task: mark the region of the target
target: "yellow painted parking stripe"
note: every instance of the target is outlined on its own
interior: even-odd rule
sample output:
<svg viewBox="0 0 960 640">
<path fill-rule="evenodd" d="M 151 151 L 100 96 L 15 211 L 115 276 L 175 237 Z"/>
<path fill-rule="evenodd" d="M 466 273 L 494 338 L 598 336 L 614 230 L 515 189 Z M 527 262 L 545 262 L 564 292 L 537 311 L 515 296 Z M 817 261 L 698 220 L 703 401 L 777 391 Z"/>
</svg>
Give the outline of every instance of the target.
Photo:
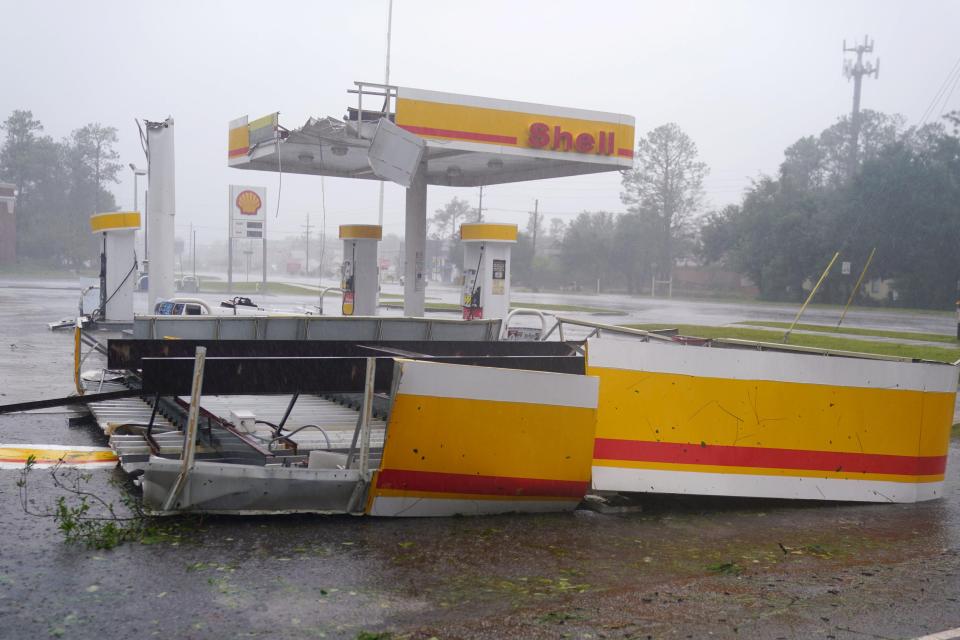
<svg viewBox="0 0 960 640">
<path fill-rule="evenodd" d="M 32 455 L 37 464 L 54 464 L 60 462 L 70 465 L 78 465 L 96 463 L 107 463 L 117 461 L 117 456 L 111 449 L 98 447 L 71 447 L 52 445 L 0 445 L 0 463 L 24 465 Z"/>
</svg>

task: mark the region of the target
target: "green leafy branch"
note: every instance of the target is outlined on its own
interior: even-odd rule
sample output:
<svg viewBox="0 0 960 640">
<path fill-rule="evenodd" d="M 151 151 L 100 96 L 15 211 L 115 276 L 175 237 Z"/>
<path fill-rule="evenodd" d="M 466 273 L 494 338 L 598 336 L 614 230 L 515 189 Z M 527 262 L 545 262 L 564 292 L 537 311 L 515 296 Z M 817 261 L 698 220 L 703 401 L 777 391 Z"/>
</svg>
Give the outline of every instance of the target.
<svg viewBox="0 0 960 640">
<path fill-rule="evenodd" d="M 29 456 L 17 482 L 21 507 L 26 514 L 37 517 L 52 518 L 68 543 L 79 543 L 95 549 L 109 549 L 128 541 L 142 541 L 156 538 L 158 531 L 156 520 L 145 513 L 139 496 L 129 493 L 121 486 L 120 497 L 122 505 L 128 515 L 124 515 L 115 505 L 87 488 L 92 476 L 75 469 L 64 468 L 62 459 L 49 470 L 54 487 L 67 495 L 58 496 L 53 507 L 35 508 L 29 492 L 30 486 L 29 481 L 31 473 L 35 470 L 36 457 Z M 117 481 L 112 479 L 111 484 L 118 485 Z"/>
</svg>

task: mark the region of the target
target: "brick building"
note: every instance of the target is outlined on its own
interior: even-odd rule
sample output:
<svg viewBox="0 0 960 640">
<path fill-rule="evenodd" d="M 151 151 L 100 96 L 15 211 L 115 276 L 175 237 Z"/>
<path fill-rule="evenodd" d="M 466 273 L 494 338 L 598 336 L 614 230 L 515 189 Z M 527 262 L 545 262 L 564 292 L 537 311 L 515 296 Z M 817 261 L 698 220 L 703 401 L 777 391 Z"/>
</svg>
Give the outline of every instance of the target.
<svg viewBox="0 0 960 640">
<path fill-rule="evenodd" d="M 16 198 L 16 192 L 15 185 L 0 182 L 0 265 L 16 263 L 16 221 L 14 213 Z"/>
</svg>

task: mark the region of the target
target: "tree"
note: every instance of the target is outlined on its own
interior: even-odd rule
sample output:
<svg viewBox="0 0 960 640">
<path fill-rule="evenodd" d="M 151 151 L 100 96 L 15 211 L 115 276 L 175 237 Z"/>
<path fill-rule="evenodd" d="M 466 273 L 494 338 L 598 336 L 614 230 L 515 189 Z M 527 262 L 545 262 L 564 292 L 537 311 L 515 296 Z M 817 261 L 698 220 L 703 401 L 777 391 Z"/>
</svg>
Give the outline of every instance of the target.
<svg viewBox="0 0 960 640">
<path fill-rule="evenodd" d="M 627 213 L 617 217 L 609 251 L 613 268 L 623 277 L 628 293 L 632 294 L 639 293 L 642 287 L 652 275 L 653 256 L 658 253 L 656 220 L 651 216 L 634 213 Z"/>
<path fill-rule="evenodd" d="M 122 166 L 117 160 L 120 154 L 112 147 L 118 142 L 117 131 L 115 127 L 105 127 L 98 123 L 92 123 L 72 132 L 75 184 L 89 183 L 93 198 L 93 213 L 100 212 L 102 203 L 101 193 L 105 182 L 118 182 L 118 174 Z"/>
<path fill-rule="evenodd" d="M 528 219 L 526 227 L 526 232 L 532 236 L 533 250 L 534 254 L 536 254 L 536 244 L 539 239 L 542 243 L 544 226 L 543 227 L 544 214 L 537 211 L 531 211 L 528 215 Z"/>
<path fill-rule="evenodd" d="M 16 223 L 17 231 L 17 255 L 27 258 L 51 258 L 60 255 L 68 244 L 68 226 L 63 223 L 64 212 L 69 208 L 69 182 L 63 161 L 64 153 L 62 145 L 54 142 L 50 137 L 41 135 L 44 126 L 27 110 L 15 110 L 1 126 L 6 135 L 3 146 L 0 150 L 0 178 L 17 184 L 18 196 Z"/>
<path fill-rule="evenodd" d="M 737 247 L 742 231 L 739 227 L 739 219 L 743 212 L 739 205 L 728 205 L 718 212 L 714 211 L 705 216 L 700 227 L 700 241 L 698 252 L 700 259 L 707 264 L 716 263 L 725 263 L 729 258 L 732 251 Z"/>
<path fill-rule="evenodd" d="M 468 201 L 454 197 L 450 202 L 435 211 L 429 222 L 432 230 L 432 237 L 439 242 L 438 256 L 442 258 L 444 263 L 441 269 L 444 281 L 451 278 L 454 271 L 454 265 L 459 265 L 463 255 L 462 244 L 460 240 L 460 226 L 474 210 L 470 206 Z"/>
<path fill-rule="evenodd" d="M 472 211 L 468 201 L 455 197 L 442 207 L 436 210 L 434 215 L 430 218 L 430 225 L 433 230 L 433 236 L 438 239 L 454 239 L 459 235 L 460 225 Z"/>
<path fill-rule="evenodd" d="M 843 182 L 852 178 L 849 174 L 850 170 L 852 127 L 849 115 L 844 115 L 834 124 L 821 132 L 817 141 L 821 151 L 821 167 L 827 180 L 835 186 L 839 186 Z M 858 149 L 859 164 L 874 159 L 884 147 L 895 142 L 904 129 L 905 118 L 898 114 L 892 115 L 866 109 L 860 113 L 860 129 Z"/>
<path fill-rule="evenodd" d="M 31 188 L 42 172 L 42 166 L 35 152 L 39 142 L 44 139 L 37 135 L 44 130 L 40 121 L 34 119 L 31 110 L 15 110 L 0 127 L 6 132 L 6 140 L 0 152 L 0 177 L 16 185 L 21 201 L 29 196 Z"/>
<path fill-rule="evenodd" d="M 953 306 L 960 274 L 956 253 L 960 240 L 960 143 L 940 122 L 903 130 L 903 117 L 868 112 L 861 163 L 854 176 L 849 176 L 848 139 L 844 134 L 844 118 L 817 136 L 807 136 L 787 148 L 778 178 L 760 177 L 746 193 L 741 203 L 707 217 L 700 229 L 702 258 L 723 263 L 752 277 L 765 299 L 801 300 L 806 293 L 803 286 L 816 280 L 836 250 L 857 274 L 873 248 L 877 250 L 867 278 L 893 279 L 900 305 L 939 308 Z M 842 275 L 836 267 L 825 281 L 817 300 L 844 303 L 857 276 Z"/>
<path fill-rule="evenodd" d="M 623 190 L 621 197 L 629 212 L 647 217 L 650 230 L 655 234 L 657 252 L 651 257 L 653 270 L 660 278 L 669 278 L 676 257 L 675 246 L 688 230 L 692 218 L 699 209 L 703 195 L 702 182 L 709 169 L 706 164 L 698 160 L 697 146 L 675 123 L 667 123 L 649 132 L 638 144 L 635 160 L 636 168 L 624 172 L 622 180 Z"/>
<path fill-rule="evenodd" d="M 960 110 L 954 110 L 943 115 L 943 119 L 952 126 L 953 136 L 956 137 L 960 132 Z"/>
<path fill-rule="evenodd" d="M 94 262 L 97 254 L 97 239 L 90 233 L 89 216 L 94 212 L 116 210 L 115 198 L 106 188 L 107 183 L 116 181 L 120 166 L 113 146 L 117 141 L 115 128 L 92 124 L 75 131 L 71 138 L 58 142 L 41 134 L 43 127 L 30 111 L 20 110 L 12 113 L 1 126 L 5 136 L 0 152 L 0 179 L 13 181 L 19 189 L 17 212 L 17 254 L 23 257 L 43 260 L 59 265 L 69 264 L 75 266 L 87 261 Z"/>
<path fill-rule="evenodd" d="M 566 225 L 561 218 L 555 217 L 551 219 L 548 233 L 551 240 L 555 243 L 561 242 L 565 233 Z"/>
<path fill-rule="evenodd" d="M 531 242 L 530 253 L 529 283 L 534 291 L 538 291 L 537 277 L 538 265 L 537 244 L 539 239 L 542 254 L 543 240 L 543 224 L 544 214 L 539 212 L 535 207 L 534 211 L 529 212 L 526 230 Z"/>
<path fill-rule="evenodd" d="M 841 223 L 857 241 L 854 246 L 861 256 L 874 246 L 877 251 L 872 271 L 875 276 L 893 279 L 899 295 L 898 303 L 908 306 L 932 308 L 951 308 L 955 300 L 960 273 L 956 251 L 960 244 L 960 140 L 953 136 L 940 135 L 935 146 L 921 139 L 931 131 L 910 131 L 903 140 L 884 149 L 878 156 L 864 164 L 860 175 L 849 188 L 846 198 L 848 205 L 841 213 Z"/>
<path fill-rule="evenodd" d="M 616 230 L 615 215 L 605 212 L 584 212 L 569 224 L 563 239 L 560 258 L 566 272 L 567 282 L 592 283 L 598 280 L 605 283 L 616 270 L 611 258 L 611 249 Z"/>
<path fill-rule="evenodd" d="M 829 182 L 827 168 L 825 167 L 826 153 L 819 140 L 814 136 L 805 136 L 786 149 L 784 153 L 784 160 L 780 167 L 780 179 L 783 184 L 802 191 L 811 191 L 825 188 Z"/>
</svg>

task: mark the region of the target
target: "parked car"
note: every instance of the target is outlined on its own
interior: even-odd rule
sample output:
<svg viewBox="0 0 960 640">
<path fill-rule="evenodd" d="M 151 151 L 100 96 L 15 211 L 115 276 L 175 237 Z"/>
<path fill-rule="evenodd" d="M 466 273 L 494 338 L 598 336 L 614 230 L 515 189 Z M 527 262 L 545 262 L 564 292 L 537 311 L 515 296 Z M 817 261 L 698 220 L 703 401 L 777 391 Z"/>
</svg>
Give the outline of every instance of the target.
<svg viewBox="0 0 960 640">
<path fill-rule="evenodd" d="M 198 299 L 186 298 L 174 298 L 169 300 L 162 300 L 157 302 L 154 307 L 154 314 L 166 316 L 195 315 L 209 315 L 211 312 L 209 305 L 204 301 Z"/>
<path fill-rule="evenodd" d="M 199 292 L 200 282 L 199 278 L 189 275 L 188 275 L 176 280 L 176 287 L 178 291 L 191 292 L 195 293 Z"/>
</svg>

